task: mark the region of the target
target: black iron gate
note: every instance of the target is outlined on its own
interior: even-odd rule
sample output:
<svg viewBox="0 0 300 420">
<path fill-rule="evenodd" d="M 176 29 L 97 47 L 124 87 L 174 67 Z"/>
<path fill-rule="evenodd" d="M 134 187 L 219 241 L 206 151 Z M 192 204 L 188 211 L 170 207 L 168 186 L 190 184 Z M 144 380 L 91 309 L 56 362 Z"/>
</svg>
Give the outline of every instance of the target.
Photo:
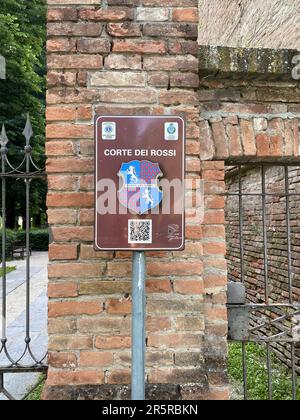
<svg viewBox="0 0 300 420">
<path fill-rule="evenodd" d="M 229 279 L 228 294 L 229 340 L 240 343 L 243 395 L 243 399 L 253 399 L 253 394 L 250 385 L 249 371 L 253 362 L 253 354 L 251 354 L 254 344 L 260 347 L 263 367 L 266 373 L 266 390 L 265 399 L 281 399 L 277 390 L 277 366 L 284 366 L 286 380 L 290 382 L 289 394 L 281 398 L 299 400 L 298 376 L 300 372 L 300 218 L 300 162 L 292 163 L 269 163 L 256 164 L 233 163 L 226 168 L 226 190 L 227 255 Z"/>
<path fill-rule="evenodd" d="M 10 394 L 5 385 L 5 374 L 16 373 L 41 372 L 45 372 L 47 368 L 46 361 L 46 355 L 40 359 L 36 357 L 32 348 L 31 328 L 30 317 L 30 294 L 31 288 L 30 273 L 31 269 L 30 262 L 30 187 L 32 179 L 45 178 L 45 172 L 36 165 L 33 159 L 32 150 L 30 143 L 33 133 L 32 127 L 28 116 L 25 128 L 23 132 L 25 139 L 24 154 L 21 164 L 14 166 L 8 158 L 8 140 L 4 125 L 0 136 L 1 170 L 0 174 L 2 186 L 1 198 L 2 200 L 2 298 L 2 326 L 0 352 L 0 392 L 8 399 L 16 399 Z M 7 211 L 6 204 L 6 197 L 9 192 L 6 187 L 9 179 L 14 180 L 14 182 L 24 181 L 24 186 L 26 194 L 26 240 L 24 246 L 23 255 L 26 259 L 26 285 L 25 308 L 26 316 L 24 330 L 24 347 L 22 352 L 17 358 L 12 356 L 10 348 L 14 346 L 14 342 L 9 342 L 9 338 L 7 334 L 7 261 L 6 250 L 7 246 L 6 239 L 6 215 Z"/>
</svg>

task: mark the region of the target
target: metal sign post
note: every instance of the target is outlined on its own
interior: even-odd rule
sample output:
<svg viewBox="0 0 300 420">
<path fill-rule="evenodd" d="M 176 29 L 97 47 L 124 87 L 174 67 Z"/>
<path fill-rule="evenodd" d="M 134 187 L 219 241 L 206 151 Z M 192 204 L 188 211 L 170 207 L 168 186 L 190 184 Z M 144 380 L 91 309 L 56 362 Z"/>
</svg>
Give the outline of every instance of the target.
<svg viewBox="0 0 300 420">
<path fill-rule="evenodd" d="M 133 304 L 132 321 L 132 400 L 145 400 L 145 280 L 146 270 L 145 251 L 182 251 L 185 246 L 185 205 L 184 201 L 185 191 L 184 183 L 185 169 L 185 120 L 179 116 L 171 115 L 167 116 L 96 116 L 95 124 L 95 251 L 133 251 L 132 300 Z"/>
<path fill-rule="evenodd" d="M 132 263 L 133 267 L 132 282 L 132 302 L 133 306 L 132 311 L 132 391 L 131 389 L 132 396 L 132 400 L 145 400 L 145 288 L 146 266 L 146 262 L 145 253 L 137 251 L 133 253 L 133 259 Z"/>
</svg>

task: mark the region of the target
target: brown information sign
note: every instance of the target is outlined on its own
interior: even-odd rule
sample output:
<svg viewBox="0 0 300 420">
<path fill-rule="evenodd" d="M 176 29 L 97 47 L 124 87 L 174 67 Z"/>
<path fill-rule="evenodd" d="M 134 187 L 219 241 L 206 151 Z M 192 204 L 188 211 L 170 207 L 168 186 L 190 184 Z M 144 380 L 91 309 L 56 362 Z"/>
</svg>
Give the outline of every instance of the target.
<svg viewBox="0 0 300 420">
<path fill-rule="evenodd" d="M 171 116 L 145 117 L 133 116 L 100 116 L 95 118 L 95 187 L 96 191 L 95 202 L 95 249 L 100 250 L 180 250 L 184 249 L 184 220 L 185 122 L 181 117 Z"/>
</svg>

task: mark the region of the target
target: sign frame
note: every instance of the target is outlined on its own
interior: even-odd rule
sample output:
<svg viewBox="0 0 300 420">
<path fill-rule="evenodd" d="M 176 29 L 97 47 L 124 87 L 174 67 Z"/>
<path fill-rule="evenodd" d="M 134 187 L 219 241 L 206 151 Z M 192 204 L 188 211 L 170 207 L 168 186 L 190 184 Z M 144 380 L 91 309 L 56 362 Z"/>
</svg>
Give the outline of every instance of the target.
<svg viewBox="0 0 300 420">
<path fill-rule="evenodd" d="M 94 182 L 95 180 L 94 193 L 95 200 L 94 209 L 94 250 L 99 252 L 116 251 L 130 251 L 134 252 L 136 251 L 140 252 L 153 251 L 183 251 L 185 248 L 185 230 L 186 226 L 185 215 L 185 184 L 186 162 L 186 119 L 181 115 L 136 115 L 104 115 L 96 115 L 94 119 Z M 98 127 L 98 124 L 101 119 L 115 119 L 113 118 L 123 119 L 129 118 L 140 119 L 168 119 L 168 118 L 181 120 L 183 129 L 182 144 L 181 152 L 182 156 L 182 174 L 181 174 L 183 185 L 182 210 L 181 216 L 182 226 L 182 240 L 179 247 L 155 247 L 131 246 L 129 242 L 127 247 L 101 247 L 98 243 L 98 235 L 97 237 L 99 222 L 99 216 L 97 210 L 97 180 L 99 180 L 99 169 L 97 160 L 99 144 L 99 133 L 101 136 L 101 131 Z M 135 220 L 151 220 L 140 217 Z M 170 144 L 173 141 L 169 140 Z"/>
</svg>

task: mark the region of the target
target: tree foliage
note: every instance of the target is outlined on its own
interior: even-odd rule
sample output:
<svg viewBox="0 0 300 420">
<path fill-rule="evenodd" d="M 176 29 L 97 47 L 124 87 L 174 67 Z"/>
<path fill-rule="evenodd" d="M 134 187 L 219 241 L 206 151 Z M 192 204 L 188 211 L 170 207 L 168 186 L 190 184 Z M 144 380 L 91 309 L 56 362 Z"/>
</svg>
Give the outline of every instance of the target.
<svg viewBox="0 0 300 420">
<path fill-rule="evenodd" d="M 32 141 L 34 159 L 40 167 L 44 165 L 44 145 L 45 137 L 44 133 L 45 121 L 45 50 L 46 28 L 46 7 L 45 0 L 1 0 L 0 15 L 0 54 L 5 57 L 7 67 L 6 80 L 0 80 L 0 124 L 5 122 L 9 139 L 9 157 L 16 165 L 22 160 L 23 156 L 24 139 L 22 133 L 26 118 L 26 112 L 30 113 L 35 136 Z M 13 228 L 18 216 L 24 216 L 25 195 L 24 186 L 22 181 L 8 183 L 8 192 L 7 196 L 8 204 L 8 226 Z M 45 203 L 46 185 L 41 181 L 33 181 L 31 192 L 31 215 L 36 220 L 41 219 L 41 214 L 45 214 Z"/>
</svg>

